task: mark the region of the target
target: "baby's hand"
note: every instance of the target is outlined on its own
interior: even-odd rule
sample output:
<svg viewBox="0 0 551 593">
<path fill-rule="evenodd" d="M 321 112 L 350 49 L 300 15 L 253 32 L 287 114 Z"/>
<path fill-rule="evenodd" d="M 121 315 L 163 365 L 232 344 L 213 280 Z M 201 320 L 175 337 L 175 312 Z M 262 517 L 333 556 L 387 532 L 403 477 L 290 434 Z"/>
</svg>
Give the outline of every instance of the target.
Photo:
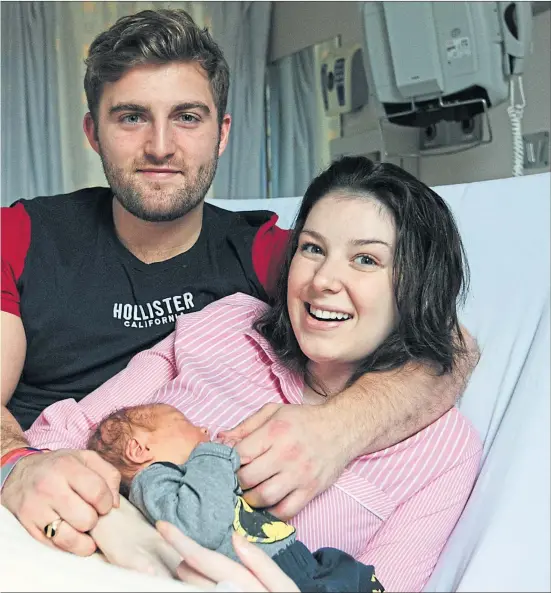
<svg viewBox="0 0 551 593">
<path fill-rule="evenodd" d="M 220 431 L 213 439 L 213 443 L 214 442 L 228 446 L 233 448 L 242 440 L 239 438 L 230 438 L 226 437 L 226 433 L 224 431 Z"/>
</svg>

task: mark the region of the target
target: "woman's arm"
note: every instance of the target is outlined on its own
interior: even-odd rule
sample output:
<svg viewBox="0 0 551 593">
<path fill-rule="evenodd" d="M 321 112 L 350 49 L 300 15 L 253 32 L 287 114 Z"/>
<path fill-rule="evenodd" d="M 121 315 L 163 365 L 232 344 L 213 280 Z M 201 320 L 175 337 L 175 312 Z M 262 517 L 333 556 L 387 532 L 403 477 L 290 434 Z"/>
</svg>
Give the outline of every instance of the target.
<svg viewBox="0 0 551 593">
<path fill-rule="evenodd" d="M 429 483 L 396 509 L 371 540 L 358 560 L 365 563 L 374 565 L 378 579 L 384 584 L 386 590 L 396 592 L 413 592 L 422 591 L 434 569 L 439 556 L 461 514 L 471 492 L 479 468 L 480 451 L 454 466 Z"/>
<path fill-rule="evenodd" d="M 184 582 L 210 588 L 214 586 L 216 591 L 240 591 L 253 593 L 264 592 L 299 593 L 298 587 L 278 566 L 267 554 L 238 534 L 233 533 L 232 544 L 242 564 L 236 562 L 216 552 L 203 548 L 185 536 L 172 525 L 165 522 L 159 522 L 157 528 L 166 540 L 171 543 L 182 556 L 183 560 L 177 569 L 177 574 Z"/>
<path fill-rule="evenodd" d="M 25 434 L 31 446 L 38 448 L 59 449 L 84 449 L 91 429 L 103 418 L 119 408 L 153 402 L 157 390 L 177 375 L 174 351 L 175 332 L 172 333 L 152 348 L 139 353 L 132 358 L 127 367 L 77 403 L 74 399 L 62 400 L 46 408 Z"/>
</svg>

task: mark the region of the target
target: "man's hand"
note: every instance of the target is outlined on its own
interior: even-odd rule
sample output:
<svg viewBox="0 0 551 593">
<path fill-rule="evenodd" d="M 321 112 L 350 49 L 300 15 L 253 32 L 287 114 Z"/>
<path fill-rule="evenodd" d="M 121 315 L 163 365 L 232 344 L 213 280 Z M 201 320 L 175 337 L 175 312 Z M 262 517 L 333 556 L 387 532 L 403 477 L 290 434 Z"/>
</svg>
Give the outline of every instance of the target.
<svg viewBox="0 0 551 593">
<path fill-rule="evenodd" d="M 241 458 L 242 466 L 237 475 L 245 493 L 244 497 L 251 506 L 268 508 L 277 517 L 286 520 L 298 514 L 315 496 L 324 491 L 336 481 L 354 455 L 346 449 L 344 436 L 335 418 L 325 406 L 268 404 L 235 428 L 218 435 L 228 444 L 234 444 Z"/>
<path fill-rule="evenodd" d="M 82 556 L 90 555 L 95 551 L 96 545 L 90 536 L 85 533 L 94 527 L 98 520 L 98 515 L 104 515 L 110 511 L 113 506 L 119 506 L 119 495 L 120 473 L 93 451 L 60 450 L 55 452 L 48 452 L 27 456 L 19 461 L 7 479 L 2 490 L 2 504 L 12 512 L 35 539 Z M 44 527 L 59 518 L 63 520 L 53 538 L 48 540 L 44 533 Z"/>
</svg>

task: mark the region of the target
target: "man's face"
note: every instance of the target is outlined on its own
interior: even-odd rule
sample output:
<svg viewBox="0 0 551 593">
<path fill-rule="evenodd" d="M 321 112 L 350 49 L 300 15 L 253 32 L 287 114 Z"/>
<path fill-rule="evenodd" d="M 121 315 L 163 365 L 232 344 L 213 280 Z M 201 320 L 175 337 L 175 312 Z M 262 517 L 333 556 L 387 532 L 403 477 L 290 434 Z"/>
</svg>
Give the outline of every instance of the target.
<svg viewBox="0 0 551 593">
<path fill-rule="evenodd" d="M 174 62 L 169 64 L 138 66 L 130 70 L 117 82 L 105 84 L 100 101 L 96 127 L 90 115 L 85 116 L 84 129 L 92 148 L 100 155 L 106 177 L 119 203 L 129 212 L 140 219 L 153 222 L 168 221 L 182 217 L 202 202 L 213 180 L 218 160 L 226 146 L 231 118 L 226 114 L 220 128 L 209 81 L 206 72 L 195 62 Z"/>
</svg>

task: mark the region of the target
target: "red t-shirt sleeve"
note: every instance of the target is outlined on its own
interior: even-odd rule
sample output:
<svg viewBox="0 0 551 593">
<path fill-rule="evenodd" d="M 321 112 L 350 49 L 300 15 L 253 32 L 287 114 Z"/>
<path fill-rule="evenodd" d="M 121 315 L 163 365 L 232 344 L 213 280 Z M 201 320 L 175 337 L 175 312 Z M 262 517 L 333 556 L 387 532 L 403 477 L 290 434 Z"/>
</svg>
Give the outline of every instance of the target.
<svg viewBox="0 0 551 593">
<path fill-rule="evenodd" d="M 276 285 L 279 272 L 284 261 L 285 251 L 290 238 L 290 231 L 279 227 L 276 224 L 279 216 L 275 215 L 272 218 L 261 226 L 258 231 L 253 242 L 252 255 L 254 269 L 261 284 L 270 298 L 275 296 Z"/>
<path fill-rule="evenodd" d="M 12 207 L 1 208 L 1 215 L 0 219 L 1 229 L 1 310 L 20 317 L 20 297 L 17 283 L 23 271 L 25 259 L 30 245 L 31 231 L 30 218 L 23 205 L 19 203 Z"/>
</svg>

